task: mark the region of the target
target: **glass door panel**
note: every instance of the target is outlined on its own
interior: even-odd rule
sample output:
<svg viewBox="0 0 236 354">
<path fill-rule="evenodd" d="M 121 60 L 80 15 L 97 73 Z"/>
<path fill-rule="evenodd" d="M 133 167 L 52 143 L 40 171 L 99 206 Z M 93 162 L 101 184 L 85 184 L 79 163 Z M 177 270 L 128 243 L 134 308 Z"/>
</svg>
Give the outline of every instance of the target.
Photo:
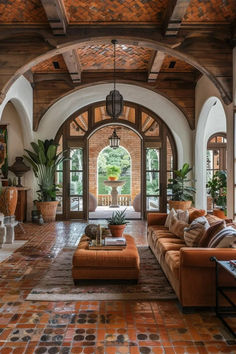
<svg viewBox="0 0 236 354">
<path fill-rule="evenodd" d="M 83 203 L 84 195 L 84 179 L 83 160 L 83 156 L 84 150 L 81 146 L 77 148 L 70 148 L 69 174 L 69 209 L 70 217 L 79 218 L 84 217 L 84 201 Z"/>
<path fill-rule="evenodd" d="M 159 149 L 153 148 L 147 148 L 146 151 L 146 206 L 146 210 L 149 211 L 159 211 L 160 209 L 160 153 Z"/>
</svg>

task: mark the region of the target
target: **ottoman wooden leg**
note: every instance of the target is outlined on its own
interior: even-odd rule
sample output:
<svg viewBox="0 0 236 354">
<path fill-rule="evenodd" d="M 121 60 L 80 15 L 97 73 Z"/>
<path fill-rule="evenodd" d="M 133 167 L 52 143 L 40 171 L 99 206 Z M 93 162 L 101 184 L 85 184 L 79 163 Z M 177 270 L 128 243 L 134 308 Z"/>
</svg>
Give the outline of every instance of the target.
<svg viewBox="0 0 236 354">
<path fill-rule="evenodd" d="M 74 285 L 77 286 L 79 285 L 79 280 L 78 279 L 74 279 Z"/>
</svg>

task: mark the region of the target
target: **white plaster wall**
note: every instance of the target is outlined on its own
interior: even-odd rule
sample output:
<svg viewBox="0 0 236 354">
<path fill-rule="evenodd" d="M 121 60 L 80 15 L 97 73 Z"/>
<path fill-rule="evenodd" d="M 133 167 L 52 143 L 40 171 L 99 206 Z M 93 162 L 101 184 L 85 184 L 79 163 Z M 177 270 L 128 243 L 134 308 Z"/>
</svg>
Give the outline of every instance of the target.
<svg viewBox="0 0 236 354">
<path fill-rule="evenodd" d="M 23 135 L 24 147 L 29 146 L 29 144 L 33 139 L 33 128 L 32 130 L 33 124 L 33 90 L 29 82 L 25 78 L 24 76 L 20 76 L 14 83 L 8 91 L 5 98 L 0 106 L 0 121 L 2 118 L 2 114 L 5 107 L 10 100 L 14 105 L 19 115 L 19 119 L 23 128 Z"/>
<path fill-rule="evenodd" d="M 30 143 L 34 138 L 32 127 L 33 127 L 33 90 L 29 82 L 22 76 L 17 79 L 8 91 L 6 96 L 0 107 L 0 124 L 8 122 L 11 124 L 8 127 L 9 141 L 8 145 L 9 157 L 9 166 L 15 161 L 15 156 L 19 156 L 23 154 L 23 149 L 30 147 Z M 24 186 L 29 187 L 29 191 L 27 192 L 28 212 L 28 219 L 30 218 L 30 214 L 33 204 L 34 192 L 36 189 L 36 183 L 32 171 L 26 173 L 22 180 Z"/>
<path fill-rule="evenodd" d="M 228 215 L 231 215 L 233 202 L 232 195 L 232 182 L 233 146 L 232 121 L 233 117 L 232 112 L 232 105 L 228 106 L 224 105 L 217 90 L 207 77 L 203 76 L 198 82 L 196 86 L 195 96 L 196 108 L 195 112 L 196 116 L 195 154 L 195 166 L 197 166 L 195 171 L 196 187 L 196 196 L 195 201 L 196 207 L 206 209 L 206 154 L 208 137 L 217 132 L 227 132 L 227 158 L 228 180 L 228 194 L 227 198 L 228 204 Z"/>
<path fill-rule="evenodd" d="M 187 121 L 184 115 L 174 104 L 164 97 L 147 89 L 133 85 L 123 84 L 118 84 L 117 87 L 123 96 L 124 99 L 145 106 L 161 117 L 172 131 L 176 141 L 178 156 L 178 163 L 180 167 L 185 162 L 189 162 L 192 166 L 192 135 Z M 101 84 L 79 90 L 63 98 L 52 106 L 45 114 L 40 123 L 36 136 L 42 138 L 47 138 L 55 136 L 59 128 L 68 117 L 77 110 L 94 102 L 104 100 L 106 96 L 113 88 L 113 84 Z"/>
</svg>

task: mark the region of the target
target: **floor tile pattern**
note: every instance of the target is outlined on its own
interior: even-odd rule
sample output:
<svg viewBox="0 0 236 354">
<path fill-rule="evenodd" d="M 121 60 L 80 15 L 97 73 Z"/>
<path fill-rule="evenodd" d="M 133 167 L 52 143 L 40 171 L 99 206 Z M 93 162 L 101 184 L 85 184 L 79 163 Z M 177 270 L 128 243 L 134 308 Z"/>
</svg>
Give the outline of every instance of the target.
<svg viewBox="0 0 236 354">
<path fill-rule="evenodd" d="M 78 222 L 58 222 L 41 226 L 29 224 L 24 224 L 25 234 L 16 233 L 17 239 L 28 239 L 27 243 L 7 260 L 0 264 L 0 354 L 13 354 L 70 353 L 99 353 L 113 354 L 128 353 L 132 354 L 143 353 L 164 353 L 168 354 L 177 353 L 236 353 L 236 342 L 216 317 L 214 312 L 206 311 L 184 314 L 180 311 L 177 301 L 89 301 L 67 302 L 48 302 L 24 301 L 27 295 L 47 270 L 51 263 L 63 247 L 72 247 L 77 244 L 86 224 Z M 145 232 L 147 227 L 143 221 L 132 221 L 127 227 L 127 232 L 135 238 L 138 245 L 146 244 Z"/>
</svg>

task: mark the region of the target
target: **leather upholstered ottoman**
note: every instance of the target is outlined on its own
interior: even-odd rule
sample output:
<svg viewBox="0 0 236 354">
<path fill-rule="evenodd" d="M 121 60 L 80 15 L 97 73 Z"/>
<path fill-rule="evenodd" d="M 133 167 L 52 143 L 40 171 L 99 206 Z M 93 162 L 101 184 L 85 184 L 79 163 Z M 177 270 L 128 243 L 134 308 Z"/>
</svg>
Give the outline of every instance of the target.
<svg viewBox="0 0 236 354">
<path fill-rule="evenodd" d="M 73 261 L 72 274 L 75 285 L 78 284 L 78 281 L 84 279 L 119 279 L 138 280 L 140 263 L 138 251 L 133 238 L 129 235 L 124 235 L 127 244 L 125 248 L 121 250 L 89 250 L 87 238 L 83 236 L 73 256 Z"/>
</svg>

